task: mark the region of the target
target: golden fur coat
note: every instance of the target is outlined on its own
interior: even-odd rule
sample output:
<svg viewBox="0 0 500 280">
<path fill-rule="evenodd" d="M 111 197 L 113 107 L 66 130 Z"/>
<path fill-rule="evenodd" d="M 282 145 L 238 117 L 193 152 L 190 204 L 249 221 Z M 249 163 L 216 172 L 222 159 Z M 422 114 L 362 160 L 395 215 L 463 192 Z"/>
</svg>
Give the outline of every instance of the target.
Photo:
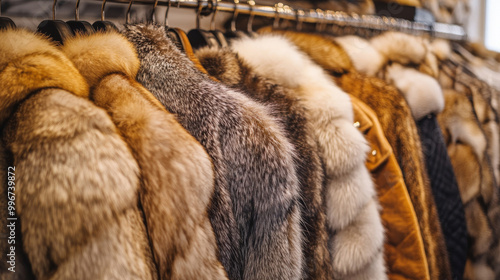
<svg viewBox="0 0 500 280">
<path fill-rule="evenodd" d="M 16 208 L 23 238 L 15 245 L 25 250 L 36 278 L 41 279 L 156 279 L 156 274 L 142 216 L 138 207 L 139 171 L 137 163 L 106 112 L 88 101 L 89 87 L 78 71 L 62 52 L 46 39 L 29 31 L 19 30 L 0 30 L 0 51 L 2 55 L 0 61 L 0 123 L 4 124 L 3 139 L 16 167 Z"/>
</svg>

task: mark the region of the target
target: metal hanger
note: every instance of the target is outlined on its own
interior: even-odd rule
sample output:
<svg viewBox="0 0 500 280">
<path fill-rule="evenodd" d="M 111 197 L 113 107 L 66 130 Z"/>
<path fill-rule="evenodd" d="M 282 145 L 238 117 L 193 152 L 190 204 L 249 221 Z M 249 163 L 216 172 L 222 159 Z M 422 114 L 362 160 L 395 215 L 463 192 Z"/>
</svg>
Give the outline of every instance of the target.
<svg viewBox="0 0 500 280">
<path fill-rule="evenodd" d="M 5 29 L 9 28 L 12 29 L 16 28 L 16 26 L 14 22 L 10 18 L 6 17 L 2 17 L 1 14 L 1 0 L 0 1 L 0 31 L 1 29 Z"/>
<path fill-rule="evenodd" d="M 212 6 L 213 12 L 210 25 L 210 31 L 218 41 L 218 45 L 221 47 L 228 47 L 228 45 L 229 45 L 223 32 L 215 29 L 215 20 L 218 10 L 218 8 L 217 10 L 219 0 L 212 0 L 213 5 Z"/>
<path fill-rule="evenodd" d="M 131 13 L 131 9 L 133 4 L 133 0 L 130 0 L 129 3 L 126 13 L 126 16 L 125 23 L 128 24 L 130 23 Z"/>
<path fill-rule="evenodd" d="M 165 13 L 163 25 L 164 25 L 166 35 L 177 48 L 181 51 L 185 53 L 187 45 L 186 47 L 184 40 L 181 38 L 187 36 L 184 31 L 178 28 L 172 28 L 168 26 L 168 16 L 171 6 L 171 0 L 168 0 L 167 4 L 167 8 Z M 177 3 L 180 4 L 180 2 Z"/>
<path fill-rule="evenodd" d="M 75 20 L 71 20 L 66 22 L 70 27 L 74 34 L 80 33 L 83 34 L 87 34 L 94 33 L 95 31 L 91 24 L 89 22 L 85 21 L 80 21 L 79 18 L 79 8 L 80 0 L 76 0 L 75 13 Z"/>
<path fill-rule="evenodd" d="M 105 8 L 106 0 L 103 0 L 101 7 L 101 17 L 100 21 L 96 21 L 92 24 L 93 28 L 97 31 L 103 31 L 103 32 L 112 30 L 117 31 L 119 31 L 115 24 L 113 22 L 105 20 Z"/>
<path fill-rule="evenodd" d="M 238 16 L 239 12 L 238 6 L 239 2 L 239 0 L 233 0 L 234 2 L 234 9 L 231 21 L 231 25 L 230 30 L 225 33 L 226 40 L 229 41 L 247 36 L 244 31 L 238 30 L 237 31 L 236 24 L 236 20 Z"/>
<path fill-rule="evenodd" d="M 62 44 L 64 43 L 64 40 L 74 35 L 73 32 L 68 24 L 61 20 L 56 20 L 55 17 L 56 12 L 57 0 L 54 0 L 52 8 L 52 19 L 43 21 L 38 25 L 37 32 L 47 35 L 50 38 L 57 43 Z"/>
<path fill-rule="evenodd" d="M 197 0 L 198 4 L 196 18 L 196 28 L 189 31 L 187 35 L 191 44 L 194 49 L 198 49 L 207 46 L 212 47 L 216 47 L 221 45 L 213 33 L 209 31 L 201 29 L 200 26 L 200 22 L 202 11 L 203 11 L 202 0 Z"/>
<path fill-rule="evenodd" d="M 258 35 L 259 34 L 254 31 L 253 30 L 253 22 L 255 15 L 254 11 L 255 1 L 253 0 L 248 0 L 247 3 L 248 4 L 250 9 L 249 16 L 247 24 L 247 32 L 246 30 L 247 35 L 253 38 L 257 37 Z"/>
</svg>

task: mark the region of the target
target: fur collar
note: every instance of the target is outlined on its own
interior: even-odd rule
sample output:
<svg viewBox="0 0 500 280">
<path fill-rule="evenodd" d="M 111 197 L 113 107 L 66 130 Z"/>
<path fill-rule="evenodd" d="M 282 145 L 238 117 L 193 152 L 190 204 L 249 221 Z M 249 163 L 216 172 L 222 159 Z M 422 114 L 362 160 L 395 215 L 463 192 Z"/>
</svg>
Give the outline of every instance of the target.
<svg viewBox="0 0 500 280">
<path fill-rule="evenodd" d="M 415 120 L 419 120 L 425 116 L 432 113 L 439 114 L 444 108 L 444 98 L 442 90 L 437 80 L 428 75 L 422 73 L 414 69 L 405 67 L 399 64 L 394 64 L 387 67 L 387 77 L 403 94 L 412 112 L 412 114 Z"/>
<path fill-rule="evenodd" d="M 287 39 L 281 36 L 275 35 L 262 35 L 256 38 L 244 38 L 232 43 L 232 48 L 243 60 L 254 68 L 256 72 L 263 76 L 270 78 L 286 87 L 297 90 L 299 94 L 307 92 L 316 92 L 316 96 L 302 96 L 308 98 L 319 98 L 324 94 L 335 97 L 336 102 L 328 105 L 332 107 L 332 112 L 338 117 L 353 121 L 353 115 L 352 106 L 348 95 L 339 88 L 324 71 Z"/>
<path fill-rule="evenodd" d="M 373 47 L 370 42 L 364 39 L 357 36 L 345 36 L 343 37 L 339 37 L 335 39 L 338 44 L 343 47 L 345 51 L 350 58 L 355 68 L 361 73 L 365 74 L 369 76 L 375 76 L 380 69 L 387 63 L 386 58 Z"/>
<path fill-rule="evenodd" d="M 62 89 L 82 97 L 88 97 L 88 88 L 87 84 L 76 68 L 73 65 L 55 45 L 42 36 L 26 30 L 20 29 L 0 30 L 0 75 L 0 125 L 10 116 L 16 104 L 20 103 L 32 93 L 38 90 L 46 88 L 57 88 Z"/>
<path fill-rule="evenodd" d="M 111 73 L 122 73 L 130 77 L 135 77 L 140 67 L 140 62 L 137 56 L 134 46 L 121 34 L 114 32 L 98 32 L 90 35 L 78 35 L 67 40 L 62 48 L 63 51 L 81 72 L 91 87 L 95 86 L 102 78 Z"/>
<path fill-rule="evenodd" d="M 422 38 L 403 33 L 395 32 L 386 32 L 371 39 L 370 42 L 375 49 L 385 57 L 386 61 L 393 61 L 404 65 L 412 63 L 416 64 L 420 64 L 424 61 L 429 48 L 428 41 Z"/>
</svg>

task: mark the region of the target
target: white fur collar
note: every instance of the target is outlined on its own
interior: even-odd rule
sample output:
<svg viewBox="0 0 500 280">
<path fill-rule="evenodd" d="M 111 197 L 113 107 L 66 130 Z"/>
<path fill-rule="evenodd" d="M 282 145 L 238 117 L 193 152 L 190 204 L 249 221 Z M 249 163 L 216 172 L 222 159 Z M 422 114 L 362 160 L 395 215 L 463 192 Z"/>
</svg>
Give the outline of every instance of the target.
<svg viewBox="0 0 500 280">
<path fill-rule="evenodd" d="M 288 88 L 297 89 L 297 93 L 314 92 L 314 96 L 310 95 L 304 97 L 308 99 L 317 99 L 318 103 L 323 102 L 327 106 L 332 107 L 332 111 L 336 116 L 352 121 L 353 117 L 352 105 L 349 96 L 336 85 L 320 66 L 316 65 L 313 61 L 287 39 L 278 35 L 267 34 L 254 38 L 244 38 L 232 43 L 232 48 L 243 60 L 254 68 L 256 72 L 263 76 L 272 79 Z M 336 102 L 325 103 L 325 101 L 332 98 L 332 95 Z"/>
<path fill-rule="evenodd" d="M 378 71 L 385 65 L 387 61 L 385 57 L 380 53 L 366 40 L 357 36 L 346 36 L 342 37 L 336 38 L 336 42 L 338 42 L 346 52 L 349 56 L 355 68 L 361 73 L 365 74 L 369 76 L 375 76 Z"/>
<path fill-rule="evenodd" d="M 397 32 L 386 32 L 371 39 L 370 42 L 374 48 L 380 52 L 385 57 L 387 61 L 391 61 L 400 63 L 404 65 L 411 63 L 419 64 L 424 61 L 429 48 L 429 42 L 423 38 L 414 36 L 408 34 Z"/>
<path fill-rule="evenodd" d="M 393 64 L 387 68 L 387 78 L 402 92 L 410 107 L 415 120 L 419 120 L 429 114 L 433 113 L 438 114 L 444 109 L 444 98 L 442 90 L 437 80 L 412 68 L 403 67 L 401 64 Z"/>
</svg>

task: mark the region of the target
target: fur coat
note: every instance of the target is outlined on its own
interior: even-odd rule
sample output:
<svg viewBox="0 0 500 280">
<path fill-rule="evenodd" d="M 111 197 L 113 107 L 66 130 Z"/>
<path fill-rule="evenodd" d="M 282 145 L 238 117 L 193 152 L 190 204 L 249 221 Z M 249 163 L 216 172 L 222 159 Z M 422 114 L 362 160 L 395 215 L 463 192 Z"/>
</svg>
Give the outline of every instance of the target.
<svg viewBox="0 0 500 280">
<path fill-rule="evenodd" d="M 499 190 L 495 178 L 495 171 L 499 171 L 493 165 L 499 152 L 497 146 L 498 119 L 495 111 L 485 95 L 487 88 L 465 68 L 449 57 L 441 61 L 439 80 L 445 89 L 446 105 L 445 111 L 439 117 L 439 122 L 447 140 L 448 150 L 454 164 L 463 201 L 466 207 L 467 222 L 471 243 L 466 271 L 465 279 L 498 279 L 500 265 L 499 260 L 499 227 L 500 217 Z"/>
<path fill-rule="evenodd" d="M 253 39 L 247 38 L 233 42 L 232 49 L 260 75 L 271 79 L 289 89 L 289 93 L 300 100 L 301 104 L 307 109 L 307 118 L 318 147 L 320 156 L 325 168 L 326 183 L 325 196 L 327 223 L 330 234 L 329 248 L 332 255 L 333 269 L 337 279 L 387 279 L 383 256 L 384 233 L 380 218 L 378 202 L 370 175 L 364 164 L 369 147 L 362 135 L 353 125 L 353 112 L 349 97 L 334 84 L 323 71 L 286 39 L 279 36 L 263 35 Z"/>
<path fill-rule="evenodd" d="M 139 169 L 135 160 L 106 112 L 88 101 L 89 87 L 72 63 L 49 41 L 31 32 L 19 29 L 0 31 L 1 42 L 0 77 L 0 123 L 5 124 L 2 138 L 13 157 L 13 164 L 16 168 L 16 209 L 19 219 L 22 235 L 16 246 L 25 250 L 37 279 L 156 279 L 151 253 L 141 214 L 138 208 Z"/>
<path fill-rule="evenodd" d="M 160 279 L 227 279 L 226 274 L 218 259 L 215 238 L 207 212 L 214 190 L 214 180 L 213 167 L 209 157 L 203 148 L 176 120 L 174 116 L 166 111 L 153 95 L 136 82 L 134 78 L 139 70 L 139 62 L 134 47 L 123 35 L 113 32 L 105 34 L 98 33 L 87 36 L 78 36 L 67 40 L 62 49 L 87 80 L 91 89 L 90 97 L 96 105 L 106 110 L 130 148 L 139 165 L 141 172 L 141 187 L 139 192 L 149 238 Z"/>
<path fill-rule="evenodd" d="M 178 50 L 165 36 L 164 27 L 145 24 L 126 25 L 125 35 L 136 46 L 141 63 L 137 78 L 178 120 L 205 148 L 212 159 L 215 169 L 215 195 L 209 210 L 210 219 L 215 232 L 221 261 L 228 273 L 229 279 L 299 279 L 302 275 L 302 233 L 300 228 L 301 218 L 299 199 L 299 188 L 294 159 L 295 152 L 278 121 L 270 115 L 270 110 L 239 93 L 215 82 L 195 68 L 189 59 Z"/>
<path fill-rule="evenodd" d="M 318 153 L 317 146 L 307 125 L 307 114 L 306 109 L 302 107 L 299 101 L 292 97 L 291 93 L 287 93 L 287 89 L 256 73 L 252 68 L 229 49 L 205 48 L 196 51 L 196 55 L 204 68 L 213 76 L 229 87 L 242 90 L 245 94 L 259 102 L 266 104 L 274 109 L 273 113 L 279 118 L 283 120 L 287 136 L 295 147 L 297 152 L 297 172 L 300 185 L 301 209 L 303 216 L 302 230 L 304 235 L 304 279 L 333 279 L 332 265 L 328 248 L 328 236 L 325 223 L 326 219 L 323 195 L 325 191 L 323 187 L 324 180 L 323 171 Z"/>
<path fill-rule="evenodd" d="M 401 167 L 411 200 L 417 216 L 423 240 L 427 262 L 429 267 L 430 279 L 447 279 L 451 278 L 445 242 L 439 221 L 437 210 L 430 185 L 427 176 L 420 140 L 415 122 L 412 118 L 412 113 L 407 103 L 397 89 L 383 81 L 374 77 L 368 77 L 356 71 L 356 69 L 367 74 L 379 73 L 386 63 L 396 55 L 386 48 L 387 53 L 383 54 L 375 49 L 365 40 L 352 36 L 342 39 L 325 38 L 321 36 L 304 34 L 286 31 L 285 35 L 312 58 L 317 63 L 330 73 L 341 88 L 360 99 L 372 108 L 376 113 Z M 425 59 L 426 53 L 422 51 L 416 55 L 401 58 L 409 62 L 415 59 Z M 418 98 L 414 99 L 419 102 Z"/>
</svg>

